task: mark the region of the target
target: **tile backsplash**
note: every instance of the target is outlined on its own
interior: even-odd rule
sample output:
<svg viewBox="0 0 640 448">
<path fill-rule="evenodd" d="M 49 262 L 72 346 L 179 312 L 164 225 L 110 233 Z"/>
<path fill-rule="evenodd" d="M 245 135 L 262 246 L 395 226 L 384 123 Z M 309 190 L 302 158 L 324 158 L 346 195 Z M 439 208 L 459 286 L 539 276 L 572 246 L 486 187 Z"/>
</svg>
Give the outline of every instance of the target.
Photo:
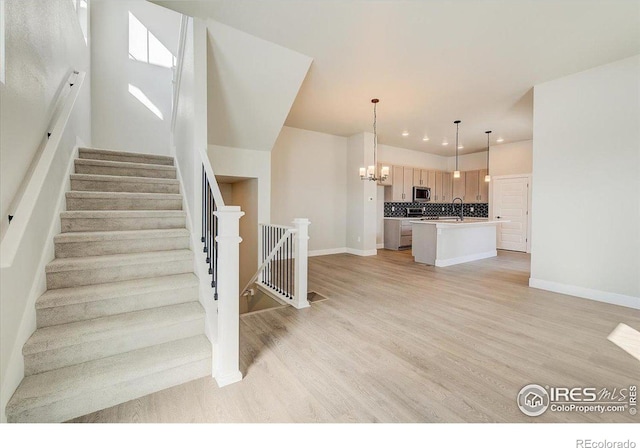
<svg viewBox="0 0 640 448">
<path fill-rule="evenodd" d="M 396 202 L 384 202 L 384 217 L 406 217 L 406 208 L 410 208 L 417 207 L 426 209 L 423 214 L 426 216 L 451 216 L 456 214 L 451 203 L 418 203 Z M 464 204 L 464 216 L 475 217 L 488 217 L 488 203 L 473 203 L 471 204 Z M 459 205 L 456 203 L 455 210 L 459 211 Z"/>
</svg>

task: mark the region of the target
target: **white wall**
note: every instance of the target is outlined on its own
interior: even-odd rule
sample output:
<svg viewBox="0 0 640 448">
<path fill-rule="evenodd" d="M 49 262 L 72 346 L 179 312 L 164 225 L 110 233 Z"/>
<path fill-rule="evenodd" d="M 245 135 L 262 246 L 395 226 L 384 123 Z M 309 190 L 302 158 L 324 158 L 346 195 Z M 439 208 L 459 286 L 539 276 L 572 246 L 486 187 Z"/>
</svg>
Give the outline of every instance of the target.
<svg viewBox="0 0 640 448">
<path fill-rule="evenodd" d="M 170 125 L 171 119 L 173 70 L 169 68 L 129 59 L 129 13 L 131 13 L 175 56 L 177 52 L 181 15 L 175 12 L 148 2 L 132 0 L 124 1 L 93 0 L 91 18 L 92 38 L 92 69 L 93 73 L 92 94 L 93 109 L 92 128 L 94 146 L 121 150 L 168 155 L 170 151 Z M 130 91 L 130 84 L 142 92 L 159 112 L 158 116 Z"/>
<path fill-rule="evenodd" d="M 206 66 L 207 38 L 206 28 L 201 20 L 189 18 L 186 29 L 182 73 L 180 80 L 175 126 L 171 143 L 171 154 L 175 155 L 183 194 L 183 199 L 188 215 L 187 227 L 191 230 L 191 247 L 196 255 L 194 259 L 194 270 L 200 280 L 200 302 L 206 312 L 205 333 L 212 343 L 216 342 L 218 325 L 217 302 L 211 300 L 210 277 L 203 252 L 200 237 L 202 213 L 201 203 L 202 197 L 202 164 L 207 156 L 206 148 L 207 136 L 207 104 L 206 100 L 207 78 Z"/>
<path fill-rule="evenodd" d="M 466 171 L 482 169 L 486 168 L 486 151 L 481 151 L 483 152 L 461 155 L 458 158 L 458 167 L 460 171 Z M 455 156 L 450 156 L 452 157 L 447 157 L 447 165 L 446 170 L 451 172 L 455 171 Z"/>
<path fill-rule="evenodd" d="M 3 1 L 5 10 L 5 83 L 0 83 L 0 164 L 2 168 L 0 178 L 0 210 L 3 227 L 6 223 L 9 208 L 34 159 L 45 142 L 47 129 L 54 113 L 54 102 L 67 79 L 73 70 L 89 71 L 89 54 L 76 13 L 70 1 L 59 1 L 45 2 L 34 0 L 8 1 Z M 90 117 L 90 96 L 83 94 L 80 99 L 86 119 Z M 90 129 L 84 126 L 82 137 L 87 143 L 91 140 Z"/>
<path fill-rule="evenodd" d="M 535 86 L 534 93 L 533 203 L 531 286 L 640 308 L 640 126 L 640 55 Z"/>
<path fill-rule="evenodd" d="M 346 246 L 346 220 L 347 198 L 346 194 L 347 170 L 347 138 L 289 127 L 283 127 L 271 154 L 272 191 L 271 196 L 271 217 L 274 224 L 290 225 L 294 218 L 308 218 L 311 222 L 309 229 L 309 249 L 312 253 L 342 252 Z M 357 177 L 357 171 L 353 175 Z"/>
<path fill-rule="evenodd" d="M 440 156 L 419 151 L 379 144 L 378 147 L 378 161 L 393 165 L 399 165 L 413 167 L 427 168 L 435 170 L 447 170 L 447 157 Z"/>
<path fill-rule="evenodd" d="M 233 203 L 233 187 L 231 183 L 220 183 L 220 181 L 218 181 L 219 188 L 222 196 L 225 203 L 225 205 L 232 205 Z"/>
<path fill-rule="evenodd" d="M 364 256 L 376 254 L 377 218 L 377 186 L 375 182 L 361 180 L 359 176 L 359 168 L 373 165 L 373 133 L 360 133 L 348 138 L 347 145 L 347 162 L 346 166 L 347 188 L 347 212 L 346 235 L 347 251 L 354 254 Z"/>
<path fill-rule="evenodd" d="M 208 90 L 209 108 L 209 143 L 214 145 L 270 151 L 276 140 L 312 61 L 309 57 L 243 32 L 210 19 L 207 23 L 209 31 L 209 86 Z"/>
<path fill-rule="evenodd" d="M 219 183 L 220 190 L 226 205 L 232 205 L 239 206 L 245 214 L 240 220 L 239 227 L 239 234 L 242 239 L 239 250 L 239 287 L 241 292 L 255 273 L 258 267 L 258 179 L 246 179 L 231 183 Z"/>
<path fill-rule="evenodd" d="M 524 141 L 491 146 L 490 167 L 492 175 L 528 174 L 532 171 L 532 156 L 533 140 Z M 455 156 L 445 157 L 412 150 L 384 145 L 379 145 L 379 161 L 391 164 L 432 169 L 436 170 L 455 171 Z M 487 163 L 486 158 L 486 151 L 469 154 L 459 155 L 458 164 L 461 171 L 484 169 Z"/>
<path fill-rule="evenodd" d="M 250 178 L 256 178 L 258 181 L 258 222 L 263 223 L 269 223 L 271 210 L 271 152 L 245 149 L 224 147 L 215 145 L 209 145 L 208 150 L 208 156 L 214 172 L 218 176 L 228 176 Z"/>
<path fill-rule="evenodd" d="M 39 149 L 53 114 L 53 103 L 62 84 L 73 70 L 88 71 L 89 54 L 76 14 L 69 1 L 48 2 L 25 0 L 5 3 L 6 23 L 6 83 L 0 83 L 0 172 L 2 199 L 2 219 L 6 220 L 6 211 Z M 36 328 L 35 301 L 46 289 L 44 267 L 53 257 L 53 236 L 60 231 L 57 213 L 64 205 L 64 192 L 68 187 L 68 172 L 75 148 L 79 141 L 90 143 L 90 84 L 87 77 L 80 90 L 73 110 L 52 158 L 43 182 L 43 187 L 34 200 L 34 211 L 25 226 L 24 234 L 15 257 L 5 266 L 4 255 L 0 284 L 0 377 L 2 381 L 0 401 L 0 420 L 6 422 L 5 406 L 24 375 L 22 345 Z M 12 225 L 20 225 L 16 217 Z"/>
<path fill-rule="evenodd" d="M 528 174 L 532 173 L 533 165 L 533 140 L 527 140 L 518 142 L 508 143 L 492 146 L 490 149 L 490 172 L 492 176 L 510 175 L 517 174 Z M 483 155 L 486 159 L 486 152 L 482 152 Z M 485 168 L 484 164 L 478 169 Z"/>
</svg>

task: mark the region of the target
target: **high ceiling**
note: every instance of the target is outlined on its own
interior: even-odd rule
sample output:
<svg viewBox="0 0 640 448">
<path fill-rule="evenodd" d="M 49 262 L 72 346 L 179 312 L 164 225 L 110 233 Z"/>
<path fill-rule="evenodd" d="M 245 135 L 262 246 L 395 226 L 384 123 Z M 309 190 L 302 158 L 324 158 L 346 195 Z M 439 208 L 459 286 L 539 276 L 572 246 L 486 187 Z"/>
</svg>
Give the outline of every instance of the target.
<svg viewBox="0 0 640 448">
<path fill-rule="evenodd" d="M 443 155 L 455 153 L 455 120 L 460 118 L 461 153 L 475 152 L 486 147 L 485 130 L 493 130 L 493 141 L 502 136 L 505 143 L 532 138 L 533 86 L 537 84 L 640 53 L 640 0 L 501 0 L 357 1 L 287 0 L 213 0 L 209 1 L 159 1 L 155 2 L 189 15 L 209 18 L 312 57 L 314 61 L 286 121 L 288 126 L 346 136 L 372 129 L 373 110 L 369 99 L 378 96 L 378 134 L 380 143 Z"/>
</svg>

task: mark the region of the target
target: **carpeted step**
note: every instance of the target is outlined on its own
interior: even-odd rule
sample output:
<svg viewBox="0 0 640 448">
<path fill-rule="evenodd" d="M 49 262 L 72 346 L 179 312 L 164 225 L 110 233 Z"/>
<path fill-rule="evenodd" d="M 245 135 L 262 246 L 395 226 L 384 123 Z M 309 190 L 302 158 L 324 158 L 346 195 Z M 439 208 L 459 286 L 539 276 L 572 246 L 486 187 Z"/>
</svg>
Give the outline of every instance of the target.
<svg viewBox="0 0 640 448">
<path fill-rule="evenodd" d="M 76 191 L 66 192 L 66 203 L 68 211 L 81 210 L 182 210 L 182 196 L 178 194 L 136 193 L 112 192 Z"/>
<path fill-rule="evenodd" d="M 169 210 L 119 211 L 105 210 L 107 211 L 74 211 L 61 213 L 61 230 L 63 233 L 74 232 L 109 231 L 155 229 L 168 229 L 185 228 L 186 224 L 186 215 L 185 211 Z"/>
<path fill-rule="evenodd" d="M 95 319 L 47 327 L 38 329 L 27 341 L 23 347 L 25 376 L 32 375 L 126 352 L 193 336 L 204 333 L 204 310 L 198 301 L 126 313 Z"/>
<path fill-rule="evenodd" d="M 112 161 L 107 161 L 87 159 L 75 159 L 75 174 L 82 174 L 124 176 L 137 177 L 160 178 L 176 179 L 176 168 L 172 166 Z"/>
<path fill-rule="evenodd" d="M 157 307 L 179 304 L 198 300 L 198 278 L 192 273 L 175 275 L 83 286 L 79 287 L 48 290 L 36 300 L 37 327 L 40 328 L 91 319 L 99 318 Z"/>
<path fill-rule="evenodd" d="M 193 272 L 193 253 L 189 250 L 165 251 L 85 257 L 79 257 L 55 259 L 46 266 L 47 289 L 54 289 L 122 281 L 171 275 Z"/>
<path fill-rule="evenodd" d="M 78 174 L 71 174 L 71 191 L 78 191 L 124 192 L 141 193 L 163 193 L 180 194 L 179 181 L 175 179 L 170 179 L 143 177 L 120 176 L 104 175 Z"/>
<path fill-rule="evenodd" d="M 56 258 L 62 258 L 121 254 L 185 249 L 189 249 L 189 231 L 185 229 L 154 229 L 150 230 L 111 231 L 95 232 L 79 232 L 58 234 L 54 237 L 55 251 Z"/>
<path fill-rule="evenodd" d="M 79 153 L 78 157 L 81 159 L 101 160 L 152 164 L 172 166 L 174 165 L 174 157 L 151 154 L 136 153 L 104 149 L 90 148 L 83 147 L 85 148 L 79 148 Z"/>
<path fill-rule="evenodd" d="M 129 352 L 35 375 L 25 377 L 5 408 L 9 422 L 61 422 L 103 409 L 199 378 L 210 375 L 212 370 L 212 351 L 210 343 L 204 335 L 192 337 Z"/>
</svg>

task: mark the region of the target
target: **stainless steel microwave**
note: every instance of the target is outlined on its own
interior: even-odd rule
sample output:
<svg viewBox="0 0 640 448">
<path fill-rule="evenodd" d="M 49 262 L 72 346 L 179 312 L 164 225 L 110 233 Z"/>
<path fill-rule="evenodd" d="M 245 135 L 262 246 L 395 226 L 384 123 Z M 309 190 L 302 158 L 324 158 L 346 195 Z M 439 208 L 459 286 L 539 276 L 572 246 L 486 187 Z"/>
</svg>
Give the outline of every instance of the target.
<svg viewBox="0 0 640 448">
<path fill-rule="evenodd" d="M 430 188 L 426 187 L 414 186 L 413 189 L 413 202 L 421 203 L 422 202 L 429 202 L 431 199 L 431 193 Z"/>
</svg>

